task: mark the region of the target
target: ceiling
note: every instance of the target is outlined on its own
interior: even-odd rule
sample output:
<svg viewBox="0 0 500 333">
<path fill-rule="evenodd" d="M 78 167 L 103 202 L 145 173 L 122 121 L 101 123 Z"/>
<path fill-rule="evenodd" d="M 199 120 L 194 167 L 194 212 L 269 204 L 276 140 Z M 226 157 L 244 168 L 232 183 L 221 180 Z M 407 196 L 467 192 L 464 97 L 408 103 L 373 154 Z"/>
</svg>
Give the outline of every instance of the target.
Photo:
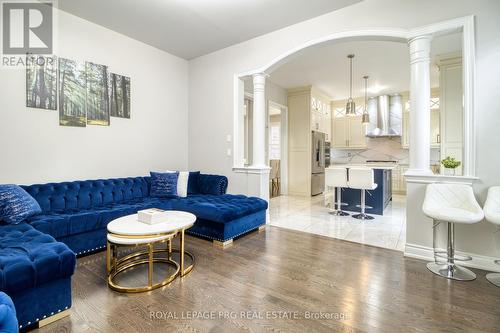
<svg viewBox="0 0 500 333">
<path fill-rule="evenodd" d="M 183 58 L 191 59 L 314 17 L 360 2 L 362 0 L 58 0 L 59 8 L 65 11 Z"/>
<path fill-rule="evenodd" d="M 387 41 L 354 41 L 356 42 L 327 43 L 312 47 L 304 51 L 298 56 L 294 57 L 270 74 L 270 81 L 286 89 L 311 85 L 315 86 L 326 93 L 334 100 L 347 99 L 349 94 L 349 65 L 347 54 L 356 54 L 353 63 L 353 97 L 364 96 L 364 82 L 362 78 L 365 74 L 369 76 L 368 86 L 369 96 L 374 96 L 409 91 L 410 83 L 410 73 L 409 50 L 407 43 Z M 434 64 L 437 55 L 461 50 L 461 33 L 437 37 L 433 39 L 431 50 L 432 61 Z M 439 73 L 435 63 L 431 68 L 431 87 L 439 87 Z"/>
</svg>

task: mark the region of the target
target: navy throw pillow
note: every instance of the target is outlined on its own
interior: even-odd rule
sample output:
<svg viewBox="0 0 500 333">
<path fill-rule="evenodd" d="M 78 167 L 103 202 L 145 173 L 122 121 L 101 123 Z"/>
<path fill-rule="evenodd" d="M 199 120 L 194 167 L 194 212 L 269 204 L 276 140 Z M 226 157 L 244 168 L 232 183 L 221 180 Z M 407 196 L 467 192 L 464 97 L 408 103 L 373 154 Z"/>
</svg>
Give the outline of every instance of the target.
<svg viewBox="0 0 500 333">
<path fill-rule="evenodd" d="M 188 188 L 187 190 L 188 194 L 197 194 L 200 192 L 199 189 L 199 185 L 200 171 L 196 171 L 194 172 L 189 172 L 188 184 Z"/>
<path fill-rule="evenodd" d="M 150 193 L 151 197 L 161 197 L 166 198 L 177 197 L 177 184 L 179 172 L 162 173 L 154 172 L 150 172 L 151 176 L 151 188 Z"/>
<path fill-rule="evenodd" d="M 17 185 L 9 184 L 0 185 L 0 220 L 10 224 L 18 224 L 32 216 L 41 213 L 41 208 L 37 201 L 32 197 L 23 189 Z"/>
</svg>

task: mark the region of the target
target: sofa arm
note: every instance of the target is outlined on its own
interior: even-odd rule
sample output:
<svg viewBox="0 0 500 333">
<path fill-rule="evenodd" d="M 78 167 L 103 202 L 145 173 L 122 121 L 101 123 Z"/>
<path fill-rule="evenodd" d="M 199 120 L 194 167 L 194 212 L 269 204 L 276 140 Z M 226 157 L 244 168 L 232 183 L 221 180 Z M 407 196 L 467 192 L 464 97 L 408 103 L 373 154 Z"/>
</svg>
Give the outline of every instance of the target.
<svg viewBox="0 0 500 333">
<path fill-rule="evenodd" d="M 200 174 L 199 179 L 199 190 L 200 194 L 204 194 L 221 195 L 225 194 L 228 186 L 228 181 L 227 177 L 218 175 L 214 175 Z"/>
<path fill-rule="evenodd" d="M 13 303 L 11 299 L 6 293 L 0 292 L 0 332 L 10 333 L 14 333 L 18 332 L 18 323 L 15 308 Z"/>
</svg>

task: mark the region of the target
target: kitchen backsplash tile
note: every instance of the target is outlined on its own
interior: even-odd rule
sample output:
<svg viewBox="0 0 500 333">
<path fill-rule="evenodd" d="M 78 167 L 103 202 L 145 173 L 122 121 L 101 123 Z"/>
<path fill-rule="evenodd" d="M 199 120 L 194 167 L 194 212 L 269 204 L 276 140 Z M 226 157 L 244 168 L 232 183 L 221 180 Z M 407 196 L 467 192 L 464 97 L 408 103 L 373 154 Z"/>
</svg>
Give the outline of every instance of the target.
<svg viewBox="0 0 500 333">
<path fill-rule="evenodd" d="M 382 137 L 380 138 L 367 138 L 367 148 L 362 150 L 336 149 L 332 148 L 331 151 L 332 163 L 364 163 L 368 160 L 393 160 L 398 161 L 399 164 L 409 164 L 409 150 L 401 148 L 401 137 Z M 431 149 L 431 164 L 439 163 L 440 155 L 439 149 Z"/>
</svg>

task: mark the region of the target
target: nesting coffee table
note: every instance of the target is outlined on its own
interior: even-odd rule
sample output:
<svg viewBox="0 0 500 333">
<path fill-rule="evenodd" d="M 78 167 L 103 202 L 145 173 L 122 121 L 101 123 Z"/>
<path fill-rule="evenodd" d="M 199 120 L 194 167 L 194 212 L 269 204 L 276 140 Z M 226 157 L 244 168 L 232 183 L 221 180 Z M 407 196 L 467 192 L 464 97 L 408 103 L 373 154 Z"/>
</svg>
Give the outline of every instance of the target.
<svg viewBox="0 0 500 333">
<path fill-rule="evenodd" d="M 178 277 L 182 277 L 191 272 L 194 266 L 194 256 L 185 250 L 185 231 L 193 226 L 197 216 L 190 213 L 179 211 L 168 211 L 165 217 L 165 221 L 151 225 L 137 221 L 139 215 L 135 214 L 116 219 L 108 224 L 106 265 L 108 286 L 115 291 L 129 293 L 145 292 L 162 287 L 172 282 Z M 129 269 L 142 265 L 148 265 L 148 285 L 130 287 L 118 285 L 115 278 L 120 274 L 126 274 Z M 161 282 L 153 283 L 153 271 L 155 263 L 162 263 L 173 267 L 175 272 L 165 277 Z M 119 247 L 129 247 L 132 251 L 119 259 L 118 252 Z M 179 248 L 174 250 L 172 243 L 175 238 L 179 238 Z M 185 255 L 191 258 L 191 264 L 186 267 L 184 263 Z M 179 253 L 178 262 L 173 259 L 172 253 Z"/>
</svg>

